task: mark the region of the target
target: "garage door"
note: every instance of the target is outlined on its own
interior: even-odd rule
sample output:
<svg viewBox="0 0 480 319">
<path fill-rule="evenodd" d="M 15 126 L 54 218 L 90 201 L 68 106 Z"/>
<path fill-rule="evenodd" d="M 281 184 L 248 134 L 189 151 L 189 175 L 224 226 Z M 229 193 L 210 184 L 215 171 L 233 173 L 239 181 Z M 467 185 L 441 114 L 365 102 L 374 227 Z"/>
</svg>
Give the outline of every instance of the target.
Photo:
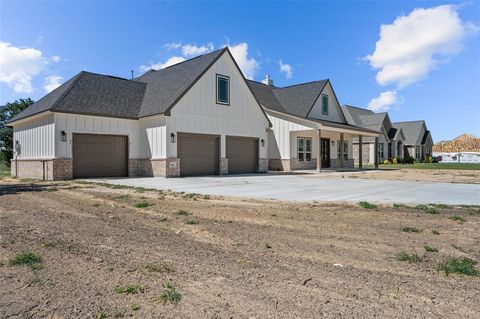
<svg viewBox="0 0 480 319">
<path fill-rule="evenodd" d="M 228 159 L 228 170 L 229 174 L 249 173 L 253 173 L 257 172 L 258 166 L 258 139 L 254 138 L 246 137 L 240 137 L 226 136 L 226 156 Z"/>
<path fill-rule="evenodd" d="M 177 154 L 180 159 L 180 175 L 183 176 L 208 175 L 218 174 L 219 170 L 219 136 L 202 134 L 178 133 L 178 145 Z"/>
<path fill-rule="evenodd" d="M 87 134 L 73 134 L 73 155 L 73 174 L 74 178 L 94 177 L 122 177 L 128 175 L 128 147 L 127 136 Z"/>
</svg>

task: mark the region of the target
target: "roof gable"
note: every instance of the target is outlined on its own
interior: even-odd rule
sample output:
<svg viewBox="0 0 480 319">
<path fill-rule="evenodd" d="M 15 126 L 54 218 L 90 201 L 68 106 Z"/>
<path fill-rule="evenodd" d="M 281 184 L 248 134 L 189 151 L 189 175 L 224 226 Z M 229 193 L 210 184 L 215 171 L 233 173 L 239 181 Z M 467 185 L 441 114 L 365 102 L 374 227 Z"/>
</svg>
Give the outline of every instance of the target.
<svg viewBox="0 0 480 319">
<path fill-rule="evenodd" d="M 350 124 L 359 126 L 379 131 L 385 126 L 385 131 L 389 132 L 389 127 L 385 124 L 389 122 L 388 114 L 385 112 L 380 113 L 376 113 L 370 110 L 348 105 L 345 105 L 341 108 L 346 116 L 347 120 Z"/>
<path fill-rule="evenodd" d="M 420 121 L 416 121 L 398 122 L 392 124 L 394 128 L 401 128 L 405 136 L 405 144 L 408 145 L 416 145 L 417 143 L 421 143 L 421 139 L 423 139 L 423 135 L 421 136 L 423 130 L 426 129 L 425 121 L 421 120 Z"/>
</svg>

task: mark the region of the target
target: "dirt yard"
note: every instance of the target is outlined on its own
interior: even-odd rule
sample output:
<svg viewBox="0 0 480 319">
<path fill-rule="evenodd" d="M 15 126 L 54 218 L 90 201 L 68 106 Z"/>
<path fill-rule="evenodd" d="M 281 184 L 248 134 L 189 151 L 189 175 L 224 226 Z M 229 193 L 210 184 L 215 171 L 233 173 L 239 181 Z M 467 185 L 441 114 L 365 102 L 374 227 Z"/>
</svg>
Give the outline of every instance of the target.
<svg viewBox="0 0 480 319">
<path fill-rule="evenodd" d="M 117 188 L 71 182 L 53 183 L 35 183 L 1 180 L 3 184 L 0 206 L 0 318 L 320 318 L 477 318 L 480 311 L 480 277 L 445 273 L 437 270 L 438 264 L 452 257 L 480 260 L 480 211 L 478 207 L 431 207 L 427 210 L 408 207 L 391 207 L 366 208 L 341 204 L 295 203 L 204 197 L 200 195 Z M 27 252 L 31 252 L 30 265 L 21 265 Z M 410 261 L 401 261 L 400 252 L 413 254 L 401 257 Z"/>
<path fill-rule="evenodd" d="M 419 181 L 430 182 L 462 183 L 473 184 L 480 184 L 480 170 L 461 170 L 439 169 L 431 169 L 427 170 L 417 169 L 405 169 L 382 169 L 379 171 L 366 171 L 359 173 L 345 173 L 343 174 L 345 178 L 361 178 L 370 179 L 393 180 Z M 332 174 L 332 177 L 338 177 L 338 174 Z"/>
</svg>

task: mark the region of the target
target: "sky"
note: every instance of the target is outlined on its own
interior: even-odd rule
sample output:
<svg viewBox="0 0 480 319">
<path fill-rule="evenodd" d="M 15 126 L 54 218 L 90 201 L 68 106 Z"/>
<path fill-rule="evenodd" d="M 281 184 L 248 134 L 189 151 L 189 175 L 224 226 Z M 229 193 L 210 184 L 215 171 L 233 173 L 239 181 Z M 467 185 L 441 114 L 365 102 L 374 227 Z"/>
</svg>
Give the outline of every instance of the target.
<svg viewBox="0 0 480 319">
<path fill-rule="evenodd" d="M 480 2 L 432 1 L 241 2 L 77 1 L 0 1 L 0 104 L 28 97 L 37 100 L 82 70 L 128 78 L 133 70 L 136 77 L 151 68 L 158 69 L 225 46 L 229 47 L 246 77 L 260 82 L 268 73 L 276 86 L 285 86 L 329 78 L 340 103 L 366 108 L 379 112 L 388 111 L 392 121 L 425 120 L 435 141 L 450 139 L 466 132 L 480 137 Z"/>
</svg>

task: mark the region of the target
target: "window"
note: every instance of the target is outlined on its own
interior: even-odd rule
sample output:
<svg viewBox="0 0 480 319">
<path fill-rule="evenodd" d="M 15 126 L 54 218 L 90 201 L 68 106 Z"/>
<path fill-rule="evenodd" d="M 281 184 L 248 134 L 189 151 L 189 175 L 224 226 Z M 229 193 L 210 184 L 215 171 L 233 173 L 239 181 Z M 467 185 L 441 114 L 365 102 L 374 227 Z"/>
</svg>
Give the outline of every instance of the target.
<svg viewBox="0 0 480 319">
<path fill-rule="evenodd" d="M 216 79 L 216 100 L 217 104 L 220 104 L 229 105 L 230 101 L 230 95 L 229 80 L 230 80 L 228 76 L 220 75 L 217 74 Z"/>
<path fill-rule="evenodd" d="M 311 161 L 312 159 L 312 139 L 310 138 L 298 138 L 297 141 L 297 151 L 298 155 L 297 157 L 299 161 Z"/>
<path fill-rule="evenodd" d="M 384 145 L 383 143 L 379 143 L 378 146 L 378 151 L 377 149 L 378 154 L 378 158 L 379 160 L 383 160 L 384 158 Z"/>
<path fill-rule="evenodd" d="M 322 114 L 326 114 L 328 115 L 329 108 L 328 105 L 328 95 L 324 94 L 322 94 Z"/>
<path fill-rule="evenodd" d="M 420 150 L 420 146 L 416 146 L 416 153 L 415 155 L 416 159 L 420 159 L 421 155 Z"/>
<path fill-rule="evenodd" d="M 345 161 L 348 160 L 348 141 L 346 141 L 344 140 L 343 150 L 344 154 L 344 159 Z M 337 158 L 340 159 L 340 154 L 341 156 L 340 150 L 340 146 L 341 144 L 339 140 L 337 142 Z"/>
</svg>

